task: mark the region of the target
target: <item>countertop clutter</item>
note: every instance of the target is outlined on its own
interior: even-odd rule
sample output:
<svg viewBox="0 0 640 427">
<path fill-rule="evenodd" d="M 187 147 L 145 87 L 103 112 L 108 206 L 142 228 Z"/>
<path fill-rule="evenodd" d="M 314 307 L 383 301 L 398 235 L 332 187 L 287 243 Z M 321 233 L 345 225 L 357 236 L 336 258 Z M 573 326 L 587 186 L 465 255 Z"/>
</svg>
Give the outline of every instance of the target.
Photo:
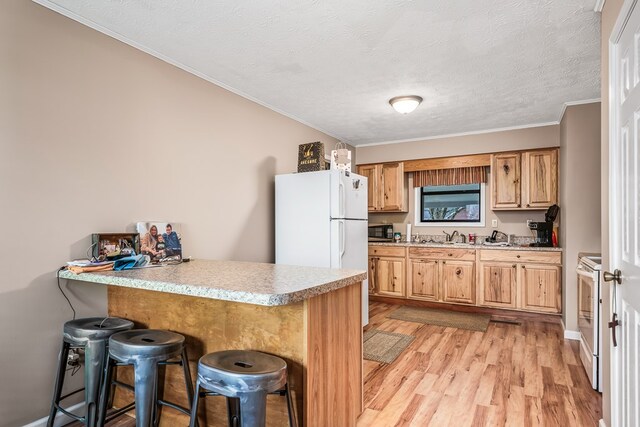
<svg viewBox="0 0 640 427">
<path fill-rule="evenodd" d="M 436 248 L 468 249 L 489 250 L 510 250 L 531 251 L 554 252 L 561 252 L 564 250 L 559 247 L 534 247 L 523 245 L 501 246 L 484 245 L 480 244 L 456 243 L 435 243 L 399 242 L 398 243 L 392 242 L 368 242 L 369 246 L 409 247 Z"/>
<path fill-rule="evenodd" d="M 115 286 L 141 289 L 213 299 L 268 306 L 286 305 L 349 286 L 366 279 L 366 271 L 293 266 L 261 263 L 203 260 L 197 260 L 187 263 L 122 271 L 105 271 L 77 274 L 67 271 L 60 272 L 60 277 L 65 279 L 97 283 Z"/>
</svg>

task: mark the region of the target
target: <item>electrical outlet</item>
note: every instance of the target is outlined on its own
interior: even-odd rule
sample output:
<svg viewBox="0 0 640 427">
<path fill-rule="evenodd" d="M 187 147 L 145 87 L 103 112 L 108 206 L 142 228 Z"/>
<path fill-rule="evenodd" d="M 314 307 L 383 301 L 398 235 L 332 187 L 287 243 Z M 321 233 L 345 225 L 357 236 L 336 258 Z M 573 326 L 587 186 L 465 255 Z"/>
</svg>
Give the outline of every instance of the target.
<svg viewBox="0 0 640 427">
<path fill-rule="evenodd" d="M 497 228 L 498 226 L 498 221 L 497 219 L 493 219 L 492 222 L 492 226 L 493 228 Z"/>
<path fill-rule="evenodd" d="M 533 220 L 529 219 L 527 219 L 526 222 L 527 227 L 529 227 L 532 221 L 533 223 Z"/>
</svg>

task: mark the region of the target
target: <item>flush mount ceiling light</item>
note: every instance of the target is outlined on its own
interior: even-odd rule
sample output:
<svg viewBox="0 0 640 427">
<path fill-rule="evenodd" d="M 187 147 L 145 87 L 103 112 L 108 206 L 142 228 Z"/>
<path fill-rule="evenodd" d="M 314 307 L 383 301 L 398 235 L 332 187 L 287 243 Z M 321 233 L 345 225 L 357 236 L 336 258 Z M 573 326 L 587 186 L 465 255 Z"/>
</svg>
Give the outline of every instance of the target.
<svg viewBox="0 0 640 427">
<path fill-rule="evenodd" d="M 406 96 L 398 96 L 393 98 L 389 100 L 390 105 L 398 112 L 402 114 L 407 114 L 413 112 L 422 101 L 423 99 L 422 97 L 414 95 L 408 95 Z"/>
</svg>

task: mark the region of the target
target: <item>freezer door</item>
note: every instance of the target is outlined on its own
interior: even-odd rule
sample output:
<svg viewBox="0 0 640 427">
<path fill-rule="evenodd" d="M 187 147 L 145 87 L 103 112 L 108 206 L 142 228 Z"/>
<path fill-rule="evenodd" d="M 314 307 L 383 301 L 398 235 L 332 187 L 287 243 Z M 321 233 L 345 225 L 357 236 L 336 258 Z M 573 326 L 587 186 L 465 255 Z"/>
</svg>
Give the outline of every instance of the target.
<svg viewBox="0 0 640 427">
<path fill-rule="evenodd" d="M 367 271 L 367 263 L 368 245 L 367 238 L 368 222 L 361 220 L 331 220 L 331 268 L 340 268 Z M 368 325 L 368 281 L 364 280 L 362 286 L 362 310 L 363 326 Z"/>
<path fill-rule="evenodd" d="M 363 176 L 351 173 L 347 176 L 344 172 L 336 170 L 331 170 L 331 217 L 343 219 L 361 219 L 365 220 L 368 218 L 367 183 L 367 178 Z"/>
</svg>

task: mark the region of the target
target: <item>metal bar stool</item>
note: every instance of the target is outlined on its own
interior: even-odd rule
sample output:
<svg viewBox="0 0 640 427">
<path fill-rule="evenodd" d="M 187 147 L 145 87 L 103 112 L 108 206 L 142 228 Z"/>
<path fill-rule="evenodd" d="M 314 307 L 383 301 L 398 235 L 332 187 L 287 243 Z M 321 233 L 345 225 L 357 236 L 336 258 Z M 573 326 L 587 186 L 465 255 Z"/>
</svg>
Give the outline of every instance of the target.
<svg viewBox="0 0 640 427">
<path fill-rule="evenodd" d="M 193 390 L 186 349 L 184 336 L 173 332 L 161 330 L 147 330 L 139 329 L 118 333 L 111 336 L 109 340 L 109 355 L 105 369 L 106 380 L 103 384 L 103 399 L 108 399 L 108 388 L 112 381 L 112 375 L 116 366 L 133 365 L 134 373 L 134 386 L 136 427 L 151 427 L 158 424 L 158 405 L 167 406 L 190 416 L 190 410 L 158 398 L 158 365 L 182 365 L 189 407 L 193 404 Z M 105 420 L 106 404 L 102 402 L 100 420 Z"/>
<path fill-rule="evenodd" d="M 57 412 L 59 411 L 89 427 L 96 427 L 99 410 L 99 405 L 101 398 L 100 394 L 107 355 L 109 337 L 118 332 L 129 330 L 134 326 L 133 322 L 125 319 L 106 317 L 94 317 L 73 320 L 64 323 L 62 346 L 59 357 L 53 397 L 47 427 L 53 427 Z M 68 362 L 69 353 L 72 348 L 84 348 L 84 388 L 62 395 L 62 391 Z M 61 407 L 60 402 L 65 399 L 84 390 L 85 394 L 85 416 L 78 416 Z"/>
<path fill-rule="evenodd" d="M 207 396 L 226 396 L 227 402 L 229 425 L 235 427 L 264 427 L 266 423 L 266 399 L 268 394 L 278 394 L 286 397 L 290 427 L 297 427 L 292 400 L 287 381 L 287 366 L 284 360 L 276 356 L 254 351 L 230 350 L 207 354 L 199 360 L 194 402 L 192 406 L 190 427 L 196 427 L 199 398 Z M 208 390 L 201 393 L 201 389 Z"/>
</svg>

